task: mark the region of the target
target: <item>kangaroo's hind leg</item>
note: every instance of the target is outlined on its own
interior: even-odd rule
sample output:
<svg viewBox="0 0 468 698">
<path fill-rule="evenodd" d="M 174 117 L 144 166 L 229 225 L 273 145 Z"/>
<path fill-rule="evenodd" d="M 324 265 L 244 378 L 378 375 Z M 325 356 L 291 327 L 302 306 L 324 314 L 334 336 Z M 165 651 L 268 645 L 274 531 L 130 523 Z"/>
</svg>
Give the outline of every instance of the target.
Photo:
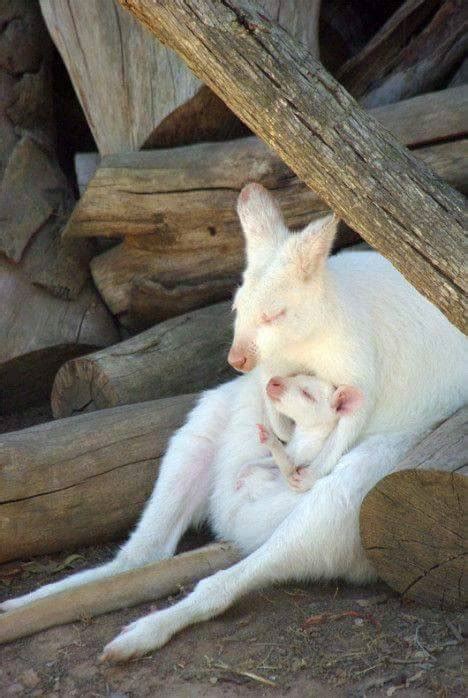
<svg viewBox="0 0 468 698">
<path fill-rule="evenodd" d="M 212 468 L 220 429 L 224 428 L 229 418 L 231 395 L 236 387 L 233 381 L 203 394 L 200 401 L 190 414 L 185 425 L 176 432 L 170 441 L 167 452 L 162 461 L 155 487 L 136 528 L 114 559 L 96 568 L 79 572 L 60 581 L 46 585 L 28 594 L 7 601 L 0 605 L 0 610 L 8 611 L 46 596 L 158 560 L 172 556 L 181 537 L 191 524 L 199 523 L 206 517 L 212 474 Z"/>
</svg>

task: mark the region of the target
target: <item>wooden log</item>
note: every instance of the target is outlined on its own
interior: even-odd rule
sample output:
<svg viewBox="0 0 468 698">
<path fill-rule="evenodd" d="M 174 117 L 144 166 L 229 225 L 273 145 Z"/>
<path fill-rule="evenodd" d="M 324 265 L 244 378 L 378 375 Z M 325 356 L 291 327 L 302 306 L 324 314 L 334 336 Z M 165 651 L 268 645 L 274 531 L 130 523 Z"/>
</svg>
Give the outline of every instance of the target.
<svg viewBox="0 0 468 698">
<path fill-rule="evenodd" d="M 44 239 L 45 231 L 41 231 L 40 235 L 36 237 L 28 250 L 27 256 L 20 269 L 0 256 L 0 296 L 1 300 L 0 327 L 0 413 L 4 413 L 49 399 L 55 374 L 64 362 L 79 355 L 116 342 L 119 336 L 111 316 L 90 281 L 82 290 L 77 299 L 68 301 L 51 295 L 44 290 L 32 284 L 29 279 L 28 264 L 37 265 L 48 259 L 47 252 L 48 239 Z"/>
<path fill-rule="evenodd" d="M 249 181 L 258 181 L 268 188 L 275 189 L 288 223 L 292 228 L 303 225 L 313 213 L 327 211 L 327 205 L 295 177 L 279 157 L 257 138 L 250 137 L 224 143 L 201 144 L 175 149 L 115 155 L 103 158 L 69 221 L 64 237 L 102 236 L 145 236 L 146 241 L 151 234 L 158 234 L 160 241 L 150 243 L 162 253 L 165 234 L 173 245 L 175 235 L 180 249 L 192 249 L 207 245 L 207 230 L 210 225 L 215 227 L 217 238 L 210 243 L 225 246 L 238 228 L 234 209 L 238 191 Z M 371 114 L 403 143 L 413 148 L 462 135 L 468 130 L 468 86 L 464 85 L 420 96 L 391 105 L 371 110 Z M 200 237 L 187 240 L 187 230 L 201 230 Z M 93 173 L 95 159 L 90 154 L 84 162 L 92 161 L 91 169 Z"/>
<path fill-rule="evenodd" d="M 252 178 L 275 190 L 290 227 L 302 226 L 327 206 L 290 172 L 278 157 L 255 137 L 219 144 L 201 144 L 173 150 L 128 154 L 105 158 L 71 217 L 65 235 L 73 236 L 109 234 L 125 237 L 124 244 L 105 252 L 94 259 L 91 266 L 95 283 L 108 306 L 126 327 L 140 330 L 157 321 L 227 298 L 243 265 L 243 240 L 235 211 L 237 191 Z M 374 111 L 383 124 L 403 141 L 413 146 L 442 139 L 467 130 L 468 90 L 467 86 L 422 96 Z M 461 147 L 448 143 L 435 152 L 428 148 L 417 149 L 418 157 L 429 160 L 433 169 L 456 186 L 467 185 Z M 342 230 L 336 244 L 338 248 L 356 241 L 356 237 Z"/>
<path fill-rule="evenodd" d="M 39 233 L 48 240 L 47 268 L 29 264 L 28 278 L 59 297 L 76 298 L 89 278 L 89 262 L 96 247 L 92 244 L 61 242 L 60 232 L 74 204 L 73 192 L 58 164 L 55 152 L 55 133 L 51 59 L 53 47 L 45 27 L 37 4 L 20 0 L 11 0 L 0 8 L 0 136 L 0 251 L 16 263 L 22 260 L 32 239 Z M 73 269 L 69 263 L 73 256 Z"/>
<path fill-rule="evenodd" d="M 190 395 L 122 407 L 44 424 L 21 431 L 0 436 L 0 562 L 47 553 L 96 542 L 110 540 L 123 533 L 134 523 L 153 487 L 160 460 L 170 435 L 181 425 L 194 400 Z"/>
<path fill-rule="evenodd" d="M 167 321 L 106 350 L 75 359 L 63 365 L 57 374 L 52 391 L 52 409 L 55 417 L 62 417 L 85 412 L 196 391 L 213 386 L 232 375 L 225 358 L 232 337 L 230 303 L 220 303 Z"/>
<path fill-rule="evenodd" d="M 100 152 L 106 154 L 137 150 L 142 147 L 169 147 L 205 140 L 223 140 L 245 134 L 249 131 L 214 93 L 200 82 L 172 52 L 154 40 L 151 34 L 120 8 L 115 0 L 89 0 L 85 3 L 68 0 L 41 0 L 41 8 L 49 30 L 66 65 Z M 287 0 L 265 0 L 263 10 L 266 15 L 276 16 L 283 27 L 293 33 L 314 55 L 318 55 L 317 29 L 319 0 L 298 0 L 293 5 Z"/>
<path fill-rule="evenodd" d="M 464 328 L 463 196 L 441 181 L 379 125 L 375 119 L 361 109 L 336 80 L 276 23 L 266 20 L 253 2 L 229 0 L 191 0 L 151 3 L 147 0 L 118 0 L 163 41 L 179 52 L 193 70 L 259 135 L 280 154 L 287 164 L 353 228 L 394 264 L 419 291 L 440 308 L 455 325 Z"/>
<path fill-rule="evenodd" d="M 180 589 L 233 564 L 240 559 L 239 553 L 231 543 L 215 543 L 204 547 L 177 555 L 172 558 L 80 586 L 34 602 L 24 607 L 0 615 L 0 644 L 33 634 L 42 630 L 75 621 L 98 616 L 111 611 L 134 606 L 145 602 L 154 601 L 179 591 Z"/>
<path fill-rule="evenodd" d="M 371 0 L 355 0 L 351 3 L 340 0 L 328 0 L 322 4 L 320 14 L 320 57 L 323 64 L 333 75 L 348 60 L 362 49 L 396 10 L 401 3 L 401 0 L 388 0 L 384 3 L 376 3 Z"/>
<path fill-rule="evenodd" d="M 444 85 L 455 67 L 466 54 L 468 47 L 468 7 L 464 0 L 445 0 L 430 22 L 418 36 L 413 36 L 408 46 L 405 46 L 397 57 L 390 70 L 388 64 L 381 75 L 376 76 L 369 89 L 361 100 L 362 105 L 369 107 L 391 103 L 425 91 L 434 89 Z"/>
<path fill-rule="evenodd" d="M 337 78 L 355 98 L 361 97 L 370 90 L 373 83 L 387 73 L 396 63 L 401 53 L 408 46 L 415 34 L 423 32 L 443 3 L 442 0 L 405 0 L 364 47 L 341 66 L 337 73 Z"/>
<path fill-rule="evenodd" d="M 401 463 L 398 470 L 381 480 L 366 496 L 361 507 L 360 520 L 361 537 L 367 554 L 380 577 L 405 597 L 425 604 L 451 608 L 466 605 L 466 585 L 464 581 L 464 503 L 466 495 L 468 469 L 466 463 L 468 428 L 468 409 L 464 408 L 446 421 L 420 443 Z"/>
<path fill-rule="evenodd" d="M 160 202 L 150 211 L 151 201 L 162 197 L 157 193 L 146 195 L 142 192 L 140 197 L 145 208 L 125 206 L 125 214 L 144 215 L 148 225 L 154 225 L 155 209 L 167 223 L 167 231 L 153 234 L 126 235 L 123 243 L 95 257 L 91 264 L 93 279 L 107 305 L 123 325 L 132 329 L 143 329 L 156 322 L 229 297 L 237 282 L 243 266 L 243 239 L 235 213 L 234 191 L 222 192 L 219 197 L 219 208 L 217 212 L 208 210 L 215 200 L 207 201 L 210 189 L 193 191 L 187 184 L 187 191 L 175 192 L 175 197 L 161 196 L 171 202 L 165 206 Z M 461 191 L 467 192 L 467 141 L 462 140 L 416 149 L 415 155 L 429 164 L 432 170 Z M 310 207 L 300 203 L 294 204 L 293 184 L 301 186 L 295 177 L 287 189 L 274 189 L 289 210 L 286 219 L 298 223 L 298 217 L 291 215 L 291 203 L 297 211 L 304 211 L 302 225 L 318 212 L 309 212 L 307 219 L 305 211 L 314 205 L 312 192 L 303 185 L 299 188 L 311 202 Z M 335 250 L 358 241 L 357 235 L 347 227 L 339 230 Z M 140 169 L 130 171 L 135 183 L 131 190 L 135 193 L 145 185 Z M 205 223 L 187 230 L 191 213 L 198 210 Z M 109 202 L 100 190 L 99 199 L 106 208 Z M 85 218 L 87 227 L 94 223 Z M 120 226 L 121 221 L 117 218 L 114 223 Z M 289 202 L 287 198 L 288 192 L 292 195 Z M 179 218 L 182 227 L 176 226 Z"/>
<path fill-rule="evenodd" d="M 442 178 L 465 195 L 468 194 L 468 139 L 464 139 L 437 144 L 426 148 L 417 149 L 414 153 L 417 157 L 422 159 L 428 166 Z"/>
<path fill-rule="evenodd" d="M 137 277 L 132 280 L 128 312 L 125 316 L 119 315 L 119 321 L 125 326 L 143 330 L 155 324 L 183 314 L 230 298 L 240 279 L 236 277 L 214 278 L 206 280 L 185 280 L 179 284 L 167 286 L 150 278 Z"/>
</svg>

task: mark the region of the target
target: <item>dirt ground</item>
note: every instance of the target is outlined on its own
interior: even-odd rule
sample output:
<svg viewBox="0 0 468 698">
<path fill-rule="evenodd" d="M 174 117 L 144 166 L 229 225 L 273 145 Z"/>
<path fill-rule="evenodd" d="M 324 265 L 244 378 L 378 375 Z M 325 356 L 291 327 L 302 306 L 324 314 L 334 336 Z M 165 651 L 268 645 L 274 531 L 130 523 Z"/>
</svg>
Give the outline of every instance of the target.
<svg viewBox="0 0 468 698">
<path fill-rule="evenodd" d="M 103 646 L 120 631 L 121 626 L 151 610 L 175 602 L 176 598 L 114 613 L 92 620 L 50 629 L 35 636 L 0 647 L 0 698 L 16 696 L 131 698 L 147 697 L 182 698 L 259 696 L 318 697 L 403 695 L 419 698 L 463 695 L 462 672 L 462 636 L 464 632 L 461 614 L 419 607 L 403 602 L 383 584 L 355 588 L 338 581 L 332 584 L 289 585 L 250 594 L 219 618 L 185 630 L 163 648 L 148 657 L 115 667 L 98 665 L 95 660 Z M 103 546 L 0 565 L 0 600 L 22 593 L 70 572 L 104 561 L 112 555 L 113 546 Z M 14 416 L 0 423 L 0 432 L 27 426 L 48 417 L 47 410 L 38 409 L 21 418 Z M 184 549 L 202 544 L 207 539 L 191 535 L 184 542 Z"/>
</svg>

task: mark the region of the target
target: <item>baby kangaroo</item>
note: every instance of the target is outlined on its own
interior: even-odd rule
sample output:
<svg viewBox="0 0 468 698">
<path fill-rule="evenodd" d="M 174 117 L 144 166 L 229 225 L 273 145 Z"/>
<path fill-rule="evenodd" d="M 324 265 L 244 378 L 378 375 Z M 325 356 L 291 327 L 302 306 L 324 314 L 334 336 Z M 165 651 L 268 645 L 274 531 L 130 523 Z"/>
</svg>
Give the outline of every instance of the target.
<svg viewBox="0 0 468 698">
<path fill-rule="evenodd" d="M 309 375 L 300 374 L 292 376 L 271 378 L 266 387 L 267 398 L 272 402 L 277 411 L 293 421 L 295 426 L 291 439 L 286 446 L 278 439 L 276 435 L 261 424 L 258 425 L 260 441 L 268 447 L 276 464 L 292 489 L 302 492 L 304 480 L 298 474 L 300 468 L 306 467 L 320 451 L 327 438 L 336 427 L 342 416 L 351 414 L 360 407 L 364 399 L 363 394 L 358 388 L 346 385 L 335 387 L 331 383 Z"/>
</svg>

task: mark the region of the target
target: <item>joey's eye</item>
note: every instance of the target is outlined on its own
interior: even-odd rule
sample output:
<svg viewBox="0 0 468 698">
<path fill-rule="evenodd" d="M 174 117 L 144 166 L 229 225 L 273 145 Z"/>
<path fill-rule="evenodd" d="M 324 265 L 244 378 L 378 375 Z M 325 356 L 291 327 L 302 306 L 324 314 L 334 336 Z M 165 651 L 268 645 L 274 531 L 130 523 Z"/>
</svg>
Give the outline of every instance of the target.
<svg viewBox="0 0 468 698">
<path fill-rule="evenodd" d="M 301 392 L 304 397 L 309 400 L 315 402 L 315 399 L 311 393 L 305 389 L 301 389 Z"/>
<path fill-rule="evenodd" d="M 282 310 L 275 314 L 272 314 L 262 313 L 260 317 L 260 324 L 267 325 L 265 324 L 270 324 L 278 320 L 282 317 L 284 317 L 286 313 L 286 309 L 282 309 Z"/>
</svg>

